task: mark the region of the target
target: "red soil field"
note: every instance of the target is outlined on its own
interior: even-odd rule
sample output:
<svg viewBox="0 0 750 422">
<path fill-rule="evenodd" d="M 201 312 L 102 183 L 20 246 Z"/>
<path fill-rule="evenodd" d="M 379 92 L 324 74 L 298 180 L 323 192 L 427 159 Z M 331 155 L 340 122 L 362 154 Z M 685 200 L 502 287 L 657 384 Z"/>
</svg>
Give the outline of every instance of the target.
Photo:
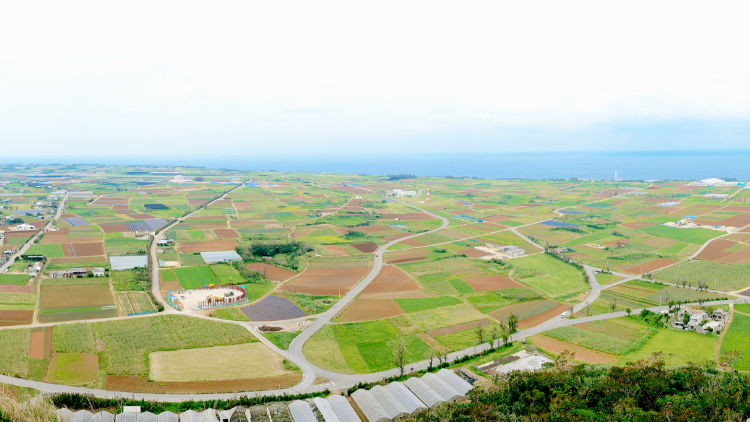
<svg viewBox="0 0 750 422">
<path fill-rule="evenodd" d="M 177 282 L 170 282 L 160 281 L 160 291 L 164 292 L 169 291 L 173 291 L 182 289 L 181 285 Z"/>
<path fill-rule="evenodd" d="M 365 208 L 364 207 L 356 206 L 345 206 L 341 209 L 345 211 L 361 212 L 365 211 Z"/>
<path fill-rule="evenodd" d="M 646 223 L 640 222 L 631 222 L 627 223 L 624 223 L 620 225 L 626 228 L 637 229 L 652 226 L 653 224 Z"/>
<path fill-rule="evenodd" d="M 341 322 L 367 321 L 391 317 L 403 314 L 405 312 L 391 299 L 380 300 L 364 299 L 360 299 L 353 302 L 344 312 L 339 318 Z"/>
<path fill-rule="evenodd" d="M 378 225 L 370 225 L 372 226 L 367 226 L 357 227 L 352 230 L 360 231 L 366 233 L 372 233 L 393 230 L 390 228 Z"/>
<path fill-rule="evenodd" d="M 349 256 L 350 254 L 348 251 L 341 246 L 337 245 L 320 245 L 324 248 L 330 253 L 334 255 L 335 256 Z"/>
<path fill-rule="evenodd" d="M 623 271 L 633 274 L 641 274 L 641 270 L 644 274 L 645 273 L 657 270 L 664 267 L 677 263 L 678 262 L 673 260 L 661 258 L 643 264 L 623 269 Z"/>
<path fill-rule="evenodd" d="M 24 325 L 32 323 L 33 318 L 34 310 L 0 310 L 0 326 Z"/>
<path fill-rule="evenodd" d="M 397 219 L 400 221 L 413 221 L 430 220 L 435 218 L 425 213 L 412 213 L 408 214 L 382 214 L 382 220 L 393 220 Z"/>
<path fill-rule="evenodd" d="M 297 273 L 271 265 L 263 263 L 248 263 L 244 265 L 249 269 L 262 273 L 265 269 L 265 276 L 267 280 L 282 282 L 287 280 L 297 275 Z"/>
<path fill-rule="evenodd" d="M 547 351 L 557 354 L 559 354 L 566 350 L 575 353 L 575 360 L 579 362 L 584 362 L 598 364 L 612 364 L 618 360 L 618 356 L 610 355 L 570 343 L 564 342 L 542 335 L 538 335 L 531 338 L 533 344 Z"/>
<path fill-rule="evenodd" d="M 408 237 L 413 235 L 413 233 L 398 233 L 390 236 L 384 237 L 382 239 L 388 242 L 395 240 L 401 239 L 405 237 Z"/>
<path fill-rule="evenodd" d="M 401 243 L 405 245 L 413 246 L 418 247 L 425 246 L 428 244 L 421 242 L 420 242 L 414 239 L 407 239 L 400 242 Z"/>
<path fill-rule="evenodd" d="M 491 209 L 498 208 L 497 206 L 485 205 L 474 205 L 473 208 L 478 209 Z"/>
<path fill-rule="evenodd" d="M 242 202 L 236 202 L 234 205 L 234 207 L 238 210 L 242 211 L 243 210 L 252 210 L 254 209 L 252 205 L 253 204 Z"/>
<path fill-rule="evenodd" d="M 67 241 L 69 242 L 66 235 L 52 235 L 46 234 L 39 243 L 42 244 L 57 244 L 64 243 Z M 52 232 L 55 233 L 57 232 Z"/>
<path fill-rule="evenodd" d="M 22 285 L 18 285 L 0 284 L 0 293 L 23 293 L 32 294 L 36 292 L 36 287 L 34 286 Z"/>
<path fill-rule="evenodd" d="M 475 291 L 479 292 L 512 288 L 523 288 L 525 286 L 515 281 L 508 277 L 500 275 L 492 275 L 494 276 L 471 277 L 463 278 L 464 281 L 472 287 Z"/>
<path fill-rule="evenodd" d="M 192 230 L 215 229 L 220 229 L 225 228 L 227 227 L 226 223 L 195 223 L 189 225 L 189 229 Z"/>
<path fill-rule="evenodd" d="M 717 259 L 716 262 L 728 264 L 750 264 L 750 247 L 746 247 L 746 248 L 738 252 L 732 254 L 720 259 Z"/>
<path fill-rule="evenodd" d="M 722 239 L 717 239 L 711 241 L 696 257 L 700 259 L 709 260 L 715 260 L 729 256 L 732 253 L 724 251 L 728 248 L 735 245 L 736 243 L 728 240 Z"/>
<path fill-rule="evenodd" d="M 107 256 L 91 256 L 89 257 L 85 257 L 63 258 L 50 258 L 49 260 L 50 264 L 82 264 L 99 263 L 103 263 L 107 262 Z"/>
<path fill-rule="evenodd" d="M 422 261 L 428 259 L 425 257 L 415 257 L 413 258 L 408 258 L 389 261 L 387 263 L 396 264 L 412 262 Z"/>
<path fill-rule="evenodd" d="M 331 268 L 309 268 L 299 276 L 282 287 L 283 290 L 315 295 L 330 295 L 345 294 L 360 280 L 367 275 L 370 270 L 369 266 L 361 266 L 359 267 Z"/>
<path fill-rule="evenodd" d="M 106 233 L 125 232 L 129 232 L 129 231 L 125 225 L 126 224 L 119 223 L 117 224 L 103 224 L 99 226 L 105 234 Z"/>
<path fill-rule="evenodd" d="M 77 257 L 100 256 L 105 255 L 103 245 L 100 241 L 95 243 L 65 243 L 61 244 L 63 251 L 64 257 L 68 258 Z"/>
<path fill-rule="evenodd" d="M 478 212 L 477 211 L 469 209 L 461 209 L 457 210 L 452 210 L 447 212 L 454 215 L 468 215 L 474 213 Z"/>
<path fill-rule="evenodd" d="M 740 214 L 724 219 L 717 223 L 714 223 L 714 225 L 721 225 L 733 227 L 744 227 L 744 225 L 750 224 L 750 213 Z"/>
<path fill-rule="evenodd" d="M 542 308 L 542 302 L 553 302 L 545 300 L 543 301 L 532 301 L 508 306 L 492 312 L 489 315 L 498 320 L 505 320 L 512 313 L 521 316 Z M 519 321 L 519 328 L 530 328 L 548 320 L 555 316 L 560 314 L 567 309 L 566 305 L 557 303 L 555 306 L 547 310 L 525 318 Z"/>
<path fill-rule="evenodd" d="M 464 254 L 470 257 L 475 258 L 480 258 L 489 255 L 488 253 L 478 250 L 474 248 L 465 248 L 467 249 L 460 250 L 459 253 Z"/>
<path fill-rule="evenodd" d="M 40 230 L 26 230 L 24 231 L 6 231 L 5 236 L 5 237 L 9 238 L 14 237 L 30 237 L 39 231 Z"/>
<path fill-rule="evenodd" d="M 52 331 L 53 327 L 45 327 L 41 328 L 32 329 L 31 334 L 29 353 L 29 359 L 50 359 L 52 352 Z"/>
<path fill-rule="evenodd" d="M 237 246 L 237 242 L 232 240 L 214 240 L 216 241 L 194 242 L 178 242 L 175 249 L 179 252 L 196 252 L 219 251 L 223 251 L 234 250 Z"/>
<path fill-rule="evenodd" d="M 519 321 L 519 327 L 524 329 L 534 327 L 560 314 L 568 309 L 568 306 L 564 304 L 559 304 L 551 309 L 531 317 Z"/>
<path fill-rule="evenodd" d="M 114 210 L 126 210 L 128 209 L 128 205 L 113 205 L 112 208 Z"/>
<path fill-rule="evenodd" d="M 241 237 L 238 234 L 235 230 L 231 229 L 213 229 L 214 232 L 218 239 L 233 239 Z"/>
<path fill-rule="evenodd" d="M 406 291 L 419 290 L 419 286 L 404 272 L 396 266 L 389 265 L 385 265 L 376 279 L 363 290 L 362 294 L 377 294 L 401 292 Z"/>
<path fill-rule="evenodd" d="M 110 305 L 114 304 L 114 300 L 107 284 L 99 284 L 95 285 L 80 285 L 58 286 L 44 286 L 41 288 L 40 309 L 52 309 L 63 308 L 84 307 L 106 305 Z"/>
<path fill-rule="evenodd" d="M 356 243 L 354 244 L 350 244 L 349 246 L 353 247 L 363 253 L 374 253 L 377 249 L 378 247 L 379 246 L 373 243 Z"/>
<path fill-rule="evenodd" d="M 115 391 L 168 394 L 193 394 L 226 393 L 284 388 L 290 388 L 301 381 L 302 375 L 289 375 L 276 377 L 219 381 L 183 382 L 149 382 L 147 377 L 135 376 L 116 376 L 108 375 L 106 379 L 106 389 Z"/>
<path fill-rule="evenodd" d="M 70 232 L 70 227 L 64 227 L 59 229 L 55 231 L 48 231 L 47 234 L 50 235 L 68 235 Z"/>
<path fill-rule="evenodd" d="M 389 263 L 400 260 L 414 258 L 420 258 L 425 256 L 430 252 L 425 249 L 411 249 L 409 250 L 390 252 L 385 255 L 385 262 Z"/>
</svg>

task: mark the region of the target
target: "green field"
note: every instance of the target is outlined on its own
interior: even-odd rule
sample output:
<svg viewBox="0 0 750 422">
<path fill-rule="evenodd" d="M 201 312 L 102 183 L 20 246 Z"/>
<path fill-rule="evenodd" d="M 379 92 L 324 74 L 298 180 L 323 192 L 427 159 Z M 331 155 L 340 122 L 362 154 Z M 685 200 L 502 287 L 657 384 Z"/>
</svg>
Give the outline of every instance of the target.
<svg viewBox="0 0 750 422">
<path fill-rule="evenodd" d="M 0 310 L 34 310 L 36 303 L 36 294 L 16 293 L 8 293 L 0 292 Z"/>
<path fill-rule="evenodd" d="M 179 280 L 181 286 L 186 289 L 195 289 L 202 288 L 206 285 L 218 283 L 213 274 L 207 266 L 195 266 L 193 267 L 184 267 L 176 268 L 175 272 Z"/>
<path fill-rule="evenodd" d="M 62 248 L 60 244 L 33 244 L 29 249 L 25 255 L 43 255 L 48 258 L 56 258 L 64 256 Z"/>
<path fill-rule="evenodd" d="M 213 264 L 208 266 L 220 284 L 227 285 L 233 285 L 245 283 L 245 279 L 231 266 L 226 264 Z"/>
<path fill-rule="evenodd" d="M 717 262 L 696 259 L 679 263 L 669 268 L 657 271 L 653 273 L 653 279 L 666 281 L 672 283 L 684 281 L 690 282 L 694 287 L 699 282 L 704 282 L 708 284 L 710 289 L 714 289 L 714 281 L 716 281 L 716 289 L 723 291 L 734 291 L 739 290 L 750 285 L 750 268 L 718 263 Z"/>
<path fill-rule="evenodd" d="M 739 314 L 735 312 L 731 324 L 726 332 L 721 345 L 721 354 L 731 351 L 740 351 L 743 358 L 736 364 L 735 369 L 745 371 L 750 370 L 750 316 Z M 739 306 L 743 306 L 745 310 L 749 305 L 735 305 L 735 309 Z"/>
<path fill-rule="evenodd" d="M 512 264 L 517 268 L 514 271 L 513 276 L 516 280 L 531 287 L 541 293 L 546 295 L 551 298 L 567 296 L 587 290 L 590 287 L 583 272 L 570 264 L 567 264 L 547 254 L 538 254 L 512 260 Z M 518 272 L 523 272 L 524 276 L 522 277 L 517 276 Z M 527 274 L 532 276 L 526 277 Z"/>
<path fill-rule="evenodd" d="M 638 229 L 639 230 L 658 237 L 667 238 L 681 242 L 699 245 L 703 244 L 709 240 L 722 235 L 726 233 L 714 230 L 699 228 L 683 229 L 660 225 L 655 225 Z"/>
<path fill-rule="evenodd" d="M 586 324 L 585 329 L 572 326 L 561 327 L 545 332 L 547 336 L 563 341 L 579 345 L 591 349 L 617 355 L 622 355 L 635 350 L 656 333 L 656 329 L 650 328 L 634 319 L 621 318 L 614 320 L 594 321 Z"/>
<path fill-rule="evenodd" d="M 21 377 L 27 376 L 29 365 L 29 359 L 28 359 L 30 339 L 30 329 L 5 329 L 0 331 L 0 374 Z"/>
<path fill-rule="evenodd" d="M 616 282 L 620 280 L 622 280 L 622 278 L 613 274 L 601 273 L 599 273 L 595 275 L 597 282 L 601 285 L 608 285 Z"/>
<path fill-rule="evenodd" d="M 107 255 L 117 255 L 136 254 L 140 253 L 145 254 L 146 250 L 147 242 L 143 240 L 137 240 L 133 238 L 110 238 L 105 240 L 105 248 Z"/>
<path fill-rule="evenodd" d="M 182 266 L 197 266 L 206 265 L 201 255 L 197 253 L 180 253 L 181 260 Z"/>
<path fill-rule="evenodd" d="M 0 284 L 26 285 L 29 280 L 29 274 L 0 274 Z"/>
<path fill-rule="evenodd" d="M 396 303 L 407 313 L 415 312 L 447 306 L 460 304 L 463 301 L 454 297 L 446 296 L 444 297 L 426 298 L 404 299 L 395 299 Z"/>
<path fill-rule="evenodd" d="M 55 326 L 53 330 L 53 351 L 59 353 L 95 353 L 96 346 L 93 332 L 90 324 L 82 323 L 74 324 L 63 324 Z"/>
<path fill-rule="evenodd" d="M 287 349 L 292 341 L 302 332 L 300 330 L 295 332 L 275 332 L 263 333 L 263 336 L 270 340 L 276 346 L 283 350 Z"/>
<path fill-rule="evenodd" d="M 489 292 L 481 294 L 473 295 L 466 298 L 470 303 L 480 311 L 484 313 L 488 313 L 513 304 L 519 302 L 516 300 L 502 296 L 497 292 Z"/>
<path fill-rule="evenodd" d="M 690 362 L 697 363 L 714 362 L 714 350 L 718 336 L 711 334 L 700 334 L 690 331 L 681 331 L 665 329 L 659 329 L 657 333 L 638 350 L 621 357 L 617 364 L 623 364 L 643 359 L 648 360 L 654 352 L 662 352 L 662 357 L 668 366 L 681 366 Z"/>
<path fill-rule="evenodd" d="M 179 281 L 175 272 L 173 269 L 161 269 L 160 272 L 160 281 L 169 282 L 175 282 Z"/>
</svg>

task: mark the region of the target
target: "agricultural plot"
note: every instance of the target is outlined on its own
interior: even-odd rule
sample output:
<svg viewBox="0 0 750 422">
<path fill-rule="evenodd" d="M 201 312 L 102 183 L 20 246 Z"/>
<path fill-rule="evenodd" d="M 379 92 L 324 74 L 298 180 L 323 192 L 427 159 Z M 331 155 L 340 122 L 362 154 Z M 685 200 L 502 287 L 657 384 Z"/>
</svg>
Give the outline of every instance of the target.
<svg viewBox="0 0 750 422">
<path fill-rule="evenodd" d="M 241 284 L 245 282 L 245 280 L 232 266 L 222 263 L 216 264 L 209 265 L 209 268 L 213 274 L 220 284 L 225 285 L 230 285 Z"/>
<path fill-rule="evenodd" d="M 668 366 L 679 366 L 691 363 L 707 363 L 712 364 L 715 360 L 715 352 L 717 336 L 712 334 L 700 334 L 690 331 L 681 331 L 665 329 L 659 329 L 657 333 L 636 351 L 623 355 L 617 363 L 624 364 L 628 362 L 635 362 L 642 359 L 647 360 L 656 352 L 661 352 L 664 359 Z"/>
<path fill-rule="evenodd" d="M 507 322 L 511 314 L 518 315 L 519 325 L 520 328 L 529 328 L 544 322 L 558 315 L 567 310 L 567 306 L 563 304 L 547 300 L 541 301 L 531 301 L 509 306 L 490 313 L 489 315 L 499 321 Z"/>
<path fill-rule="evenodd" d="M 548 336 L 561 341 L 578 345 L 587 348 L 615 355 L 623 355 L 637 350 L 656 333 L 656 329 L 647 326 L 632 319 L 621 319 L 597 321 L 554 329 L 544 333 Z"/>
<path fill-rule="evenodd" d="M 97 380 L 99 369 L 99 355 L 96 353 L 54 353 L 50 362 L 46 380 L 48 382 L 76 386 L 83 386 L 92 384 Z"/>
<path fill-rule="evenodd" d="M 750 316 L 741 314 L 735 312 L 731 323 L 727 331 L 721 344 L 721 355 L 733 351 L 738 351 L 742 354 L 742 358 L 735 366 L 736 370 L 746 371 L 750 370 Z M 746 312 L 746 309 L 741 310 Z"/>
<path fill-rule="evenodd" d="M 28 284 L 29 278 L 29 274 L 11 274 L 5 273 L 7 274 L 0 274 L 0 285 L 4 284 L 7 285 L 24 285 Z"/>
<path fill-rule="evenodd" d="M 0 292 L 0 311 L 29 310 L 34 310 L 36 303 L 36 295 L 31 293 L 12 293 Z"/>
<path fill-rule="evenodd" d="M 296 278 L 282 286 L 282 290 L 291 292 L 295 292 L 316 295 L 332 295 L 345 294 L 358 282 L 369 273 L 370 269 L 368 264 L 360 264 L 355 266 L 339 268 L 321 267 L 310 267 Z"/>
<path fill-rule="evenodd" d="M 28 249 L 27 255 L 43 255 L 48 258 L 60 258 L 64 256 L 62 248 L 60 244 L 34 244 Z"/>
<path fill-rule="evenodd" d="M 107 284 L 81 284 L 79 285 L 41 285 L 39 322 L 53 322 L 83 319 L 103 318 L 117 316 L 117 309 Z"/>
<path fill-rule="evenodd" d="M 6 329 L 0 331 L 0 373 L 18 377 L 26 377 L 29 367 L 30 329 Z"/>
<path fill-rule="evenodd" d="M 655 225 L 639 229 L 637 229 L 657 237 L 661 237 L 675 240 L 681 242 L 699 245 L 703 244 L 707 241 L 716 237 L 720 236 L 725 233 L 719 231 L 700 228 L 683 229 L 660 225 Z"/>
<path fill-rule="evenodd" d="M 551 298 L 563 297 L 576 294 L 589 288 L 588 282 L 582 271 L 547 254 L 540 254 L 512 260 L 512 264 L 516 267 L 512 276 L 518 281 Z"/>
<path fill-rule="evenodd" d="M 212 284 L 217 284 L 218 282 L 212 271 L 206 266 L 196 266 L 194 267 L 181 267 L 174 270 L 178 278 L 180 285 L 185 289 L 202 289 L 204 286 Z"/>
<path fill-rule="evenodd" d="M 272 321 L 302 317 L 307 315 L 304 311 L 288 299 L 284 297 L 270 295 L 256 303 L 239 308 L 246 316 L 249 320 L 256 321 Z"/>
<path fill-rule="evenodd" d="M 744 289 L 750 285 L 750 268 L 746 268 L 737 266 L 717 263 L 712 261 L 698 260 L 692 260 L 683 262 L 663 270 L 657 271 L 652 274 L 654 279 L 674 283 L 686 281 L 695 286 L 700 282 L 706 283 L 712 288 L 724 291 L 735 291 Z"/>
</svg>

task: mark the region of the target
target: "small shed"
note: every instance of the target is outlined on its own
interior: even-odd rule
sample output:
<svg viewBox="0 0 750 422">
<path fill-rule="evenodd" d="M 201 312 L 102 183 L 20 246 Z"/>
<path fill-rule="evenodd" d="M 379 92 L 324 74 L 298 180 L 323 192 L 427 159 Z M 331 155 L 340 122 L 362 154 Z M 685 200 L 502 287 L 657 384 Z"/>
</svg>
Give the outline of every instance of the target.
<svg viewBox="0 0 750 422">
<path fill-rule="evenodd" d="M 101 267 L 96 267 L 92 269 L 93 275 L 96 277 L 103 277 L 105 274 L 105 269 Z"/>
</svg>

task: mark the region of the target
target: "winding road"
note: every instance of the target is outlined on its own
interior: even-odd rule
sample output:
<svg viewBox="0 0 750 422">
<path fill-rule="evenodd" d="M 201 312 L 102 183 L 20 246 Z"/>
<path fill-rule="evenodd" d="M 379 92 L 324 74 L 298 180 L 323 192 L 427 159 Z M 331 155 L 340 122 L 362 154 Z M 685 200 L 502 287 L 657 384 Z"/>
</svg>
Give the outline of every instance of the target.
<svg viewBox="0 0 750 422">
<path fill-rule="evenodd" d="M 441 227 L 395 240 L 381 246 L 376 250 L 371 271 L 351 291 L 325 312 L 315 315 L 315 321 L 301 332 L 292 342 L 288 350 L 281 350 L 254 328 L 263 322 L 242 322 L 216 319 L 194 314 L 182 313 L 173 308 L 162 299 L 160 293 L 158 265 L 152 265 L 152 294 L 165 308 L 165 312 L 138 317 L 152 317 L 166 313 L 188 315 L 192 317 L 210 319 L 218 322 L 241 325 L 272 350 L 296 364 L 302 370 L 303 378 L 299 384 L 291 388 L 240 393 L 206 394 L 155 394 L 120 392 L 52 384 L 5 376 L 0 376 L 1 383 L 33 388 L 50 393 L 59 392 L 89 394 L 104 398 L 127 397 L 137 399 L 171 402 L 190 400 L 225 400 L 243 396 L 293 394 L 350 387 L 359 382 L 376 381 L 400 373 L 398 369 L 366 374 L 346 374 L 329 371 L 314 365 L 304 356 L 303 349 L 305 343 L 328 324 L 356 298 L 378 275 L 383 267 L 383 255 L 390 246 L 401 241 L 441 230 L 449 225 L 448 219 L 405 202 L 396 201 L 441 220 Z M 511 335 L 513 341 L 523 340 L 528 337 L 551 329 L 585 322 L 615 318 L 625 316 L 626 312 L 613 312 L 594 316 L 571 319 L 556 317 L 536 326 Z M 588 298 L 574 307 L 574 312 L 578 312 L 597 299 L 602 290 L 642 277 L 628 274 L 614 273 L 624 279 L 613 284 L 602 286 L 596 281 L 595 272 L 602 270 L 584 264 L 583 268 L 591 288 Z M 244 185 L 243 183 L 204 205 L 195 211 L 174 221 L 155 234 L 150 251 L 151 263 L 157 263 L 156 242 L 167 230 Z M 491 348 L 489 343 L 448 354 L 448 361 Z M 428 359 L 408 365 L 409 370 L 426 369 L 430 363 Z M 515 228 L 508 229 L 541 250 L 545 249 L 522 234 Z M 703 304 L 722 304 L 745 303 L 744 299 L 707 302 Z M 317 377 L 331 379 L 330 383 L 319 385 L 314 384 Z M 647 308 L 652 311 L 663 311 L 667 306 Z M 641 309 L 633 309 L 634 314 Z"/>
</svg>

